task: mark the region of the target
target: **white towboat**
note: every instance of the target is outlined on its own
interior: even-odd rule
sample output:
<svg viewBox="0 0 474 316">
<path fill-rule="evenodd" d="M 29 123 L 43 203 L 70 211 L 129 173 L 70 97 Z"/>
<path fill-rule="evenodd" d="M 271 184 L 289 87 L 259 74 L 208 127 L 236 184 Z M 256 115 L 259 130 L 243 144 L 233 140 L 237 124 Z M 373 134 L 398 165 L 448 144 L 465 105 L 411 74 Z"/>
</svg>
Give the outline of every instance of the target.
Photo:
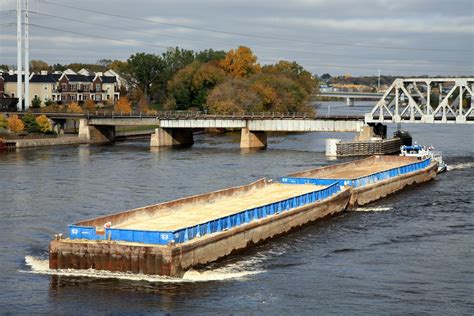
<svg viewBox="0 0 474 316">
<path fill-rule="evenodd" d="M 442 157 L 442 153 L 438 151 L 434 151 L 434 147 L 431 146 L 429 147 L 418 145 L 415 142 L 415 145 L 409 146 L 404 146 L 406 145 L 400 147 L 400 156 L 415 157 L 421 160 L 428 157 L 438 162 L 438 168 L 437 173 L 441 173 L 447 170 L 447 164 L 443 161 Z"/>
</svg>

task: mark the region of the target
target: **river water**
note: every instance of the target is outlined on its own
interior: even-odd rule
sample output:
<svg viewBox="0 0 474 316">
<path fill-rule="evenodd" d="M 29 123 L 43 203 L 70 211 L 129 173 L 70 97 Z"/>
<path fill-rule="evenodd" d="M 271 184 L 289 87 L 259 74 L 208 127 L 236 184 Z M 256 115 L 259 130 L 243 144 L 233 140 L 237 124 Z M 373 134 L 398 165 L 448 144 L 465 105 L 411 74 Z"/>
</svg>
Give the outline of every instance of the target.
<svg viewBox="0 0 474 316">
<path fill-rule="evenodd" d="M 318 133 L 270 135 L 268 149 L 255 151 L 240 151 L 238 134 L 215 135 L 197 135 L 193 148 L 149 150 L 148 141 L 128 141 L 109 146 L 88 146 L 27 149 L 0 155 L 0 313 L 22 313 L 83 314 L 93 312 L 113 313 L 228 314 L 474 314 L 474 127 L 449 125 L 406 125 L 405 127 L 420 144 L 433 144 L 443 152 L 451 170 L 426 185 L 413 187 L 352 212 L 319 222 L 198 271 L 187 272 L 183 280 L 90 271 L 49 271 L 47 265 L 48 243 L 54 233 L 66 232 L 67 223 L 167 200 L 249 182 L 261 177 L 273 178 L 293 172 L 332 163 L 324 155 L 325 138 L 332 137 L 351 139 L 355 134 Z M 340 103 L 325 103 L 318 109 L 322 114 L 329 106 L 331 113 L 346 113 L 347 109 Z M 370 108 L 357 103 L 350 113 L 365 113 Z"/>
</svg>

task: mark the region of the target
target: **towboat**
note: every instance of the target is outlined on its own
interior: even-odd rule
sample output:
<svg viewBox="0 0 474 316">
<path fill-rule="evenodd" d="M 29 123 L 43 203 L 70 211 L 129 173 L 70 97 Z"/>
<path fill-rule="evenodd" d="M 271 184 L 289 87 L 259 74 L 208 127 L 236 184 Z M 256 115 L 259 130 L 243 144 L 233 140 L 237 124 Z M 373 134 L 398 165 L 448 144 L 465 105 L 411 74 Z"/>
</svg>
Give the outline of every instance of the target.
<svg viewBox="0 0 474 316">
<path fill-rule="evenodd" d="M 447 171 L 447 164 L 443 161 L 442 157 L 442 153 L 439 151 L 435 151 L 433 146 L 428 147 L 419 145 L 415 143 L 415 145 L 409 146 L 404 145 L 400 147 L 400 156 L 411 157 L 415 157 L 421 160 L 428 158 L 430 158 L 438 162 L 438 167 L 437 174 Z"/>
</svg>

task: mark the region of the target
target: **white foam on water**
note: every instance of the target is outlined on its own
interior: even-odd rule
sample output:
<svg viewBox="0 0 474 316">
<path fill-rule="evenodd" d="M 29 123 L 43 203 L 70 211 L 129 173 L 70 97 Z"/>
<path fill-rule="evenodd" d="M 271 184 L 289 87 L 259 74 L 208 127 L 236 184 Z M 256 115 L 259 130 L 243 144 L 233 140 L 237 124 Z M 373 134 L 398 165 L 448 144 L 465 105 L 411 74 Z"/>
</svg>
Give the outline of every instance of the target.
<svg viewBox="0 0 474 316">
<path fill-rule="evenodd" d="M 376 207 L 358 207 L 354 209 L 350 210 L 352 211 L 363 212 L 381 212 L 393 210 L 393 207 L 389 207 L 380 206 Z"/>
<path fill-rule="evenodd" d="M 25 260 L 26 265 L 32 269 L 19 272 L 38 274 L 77 277 L 85 277 L 105 279 L 116 279 L 138 281 L 169 283 L 196 282 L 219 281 L 231 279 L 244 279 L 245 277 L 265 272 L 264 270 L 247 270 L 241 269 L 246 267 L 248 262 L 243 262 L 244 264 L 237 263 L 214 269 L 201 271 L 195 270 L 186 271 L 183 278 L 176 278 L 153 275 L 137 274 L 122 272 L 115 272 L 103 270 L 87 269 L 49 269 L 49 260 L 26 255 Z"/>
<path fill-rule="evenodd" d="M 467 163 L 462 163 L 450 165 L 447 166 L 447 170 L 449 171 L 456 170 L 460 170 L 474 168 L 474 162 L 465 162 Z"/>
</svg>

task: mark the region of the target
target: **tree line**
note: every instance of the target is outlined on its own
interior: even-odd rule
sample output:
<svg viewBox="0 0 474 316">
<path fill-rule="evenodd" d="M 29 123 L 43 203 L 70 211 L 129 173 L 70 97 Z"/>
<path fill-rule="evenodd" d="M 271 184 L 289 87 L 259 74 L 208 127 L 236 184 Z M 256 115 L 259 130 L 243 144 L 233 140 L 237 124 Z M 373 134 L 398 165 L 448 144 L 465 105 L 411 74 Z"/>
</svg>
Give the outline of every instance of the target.
<svg viewBox="0 0 474 316">
<path fill-rule="evenodd" d="M 311 73 L 295 62 L 283 60 L 271 65 L 260 65 L 255 55 L 249 47 L 241 46 L 228 52 L 209 49 L 197 52 L 177 47 L 168 49 L 164 54 L 154 54 L 141 52 L 131 55 L 126 61 L 105 59 L 100 60 L 95 64 L 76 63 L 65 65 L 56 64 L 51 66 L 42 61 L 34 60 L 30 63 L 31 71 L 36 72 L 43 70 L 52 71 L 70 69 L 77 71 L 83 68 L 96 72 L 111 69 L 118 73 L 127 83 L 127 89 L 121 89 L 121 95 L 127 94 L 131 106 L 140 111 L 161 110 L 197 110 L 210 113 L 223 114 L 247 112 L 313 112 L 313 108 L 308 103 L 310 96 L 318 86 L 317 80 Z M 125 99 L 122 103 L 129 102 Z"/>
</svg>

